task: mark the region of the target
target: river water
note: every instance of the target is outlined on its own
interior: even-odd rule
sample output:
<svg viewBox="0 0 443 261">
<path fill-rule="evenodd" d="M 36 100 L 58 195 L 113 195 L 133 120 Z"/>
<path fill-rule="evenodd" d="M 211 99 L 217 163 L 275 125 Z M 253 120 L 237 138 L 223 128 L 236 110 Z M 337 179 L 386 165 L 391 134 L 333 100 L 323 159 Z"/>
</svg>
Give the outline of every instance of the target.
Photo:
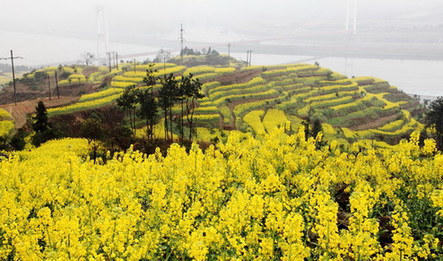
<svg viewBox="0 0 443 261">
<path fill-rule="evenodd" d="M 270 65 L 301 62 L 313 64 L 316 60 L 322 66 L 350 77 L 355 76 L 371 76 L 385 80 L 394 86 L 408 94 L 416 94 L 422 96 L 443 96 L 443 61 L 425 60 L 408 60 L 386 59 L 353 58 L 339 57 L 325 57 L 319 58 L 302 56 L 263 54 L 253 53 L 251 61 L 253 65 Z M 235 53 L 231 56 L 242 60 L 246 60 L 246 53 Z"/>
</svg>

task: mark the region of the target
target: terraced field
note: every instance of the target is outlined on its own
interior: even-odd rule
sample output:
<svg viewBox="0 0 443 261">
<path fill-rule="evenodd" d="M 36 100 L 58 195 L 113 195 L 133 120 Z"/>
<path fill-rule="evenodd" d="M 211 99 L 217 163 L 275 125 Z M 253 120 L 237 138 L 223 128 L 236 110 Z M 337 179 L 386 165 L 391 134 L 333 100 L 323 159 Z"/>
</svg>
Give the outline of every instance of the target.
<svg viewBox="0 0 443 261">
<path fill-rule="evenodd" d="M 325 136 L 351 141 L 359 139 L 378 139 L 392 142 L 423 126 L 410 115 L 416 115 L 421 108 L 417 102 L 385 81 L 371 77 L 359 77 L 350 79 L 326 68 L 308 64 L 293 64 L 273 66 L 255 66 L 243 68 L 205 66 L 186 67 L 171 63 L 159 63 L 154 65 L 157 77 L 172 73 L 177 77 L 191 73 L 203 82 L 202 93 L 206 96 L 199 101 L 199 105 L 195 112 L 195 120 L 199 128 L 235 129 L 250 131 L 259 136 L 270 132 L 273 128 L 284 125 L 289 129 L 296 130 L 305 119 L 321 119 Z M 82 95 L 75 104 L 48 109 L 50 115 L 69 113 L 103 106 L 113 103 L 128 86 L 144 86 L 143 80 L 149 65 L 122 64 L 119 70 L 114 69 L 110 72 L 106 67 L 100 67 L 88 73 L 79 68 L 62 67 L 71 73 L 66 85 L 84 82 L 97 83 L 106 79 L 109 85 L 95 93 Z M 41 70 L 50 73 L 60 68 L 50 67 Z M 240 77 L 250 72 L 249 77 Z"/>
<path fill-rule="evenodd" d="M 206 98 L 200 103 L 206 107 L 210 106 L 219 108 L 219 112 L 223 119 L 224 128 L 232 126 L 237 129 L 253 132 L 257 135 L 262 135 L 285 123 L 290 121 L 289 127 L 294 130 L 298 128 L 303 120 L 319 118 L 322 122 L 325 136 L 348 140 L 365 139 L 381 139 L 393 142 L 396 138 L 406 136 L 414 130 L 422 128 L 421 124 L 409 115 L 420 109 L 419 104 L 408 96 L 391 86 L 385 81 L 370 77 L 364 77 L 348 79 L 344 76 L 314 65 L 299 64 L 293 65 L 249 68 L 261 71 L 261 76 L 246 82 L 237 84 L 225 85 L 215 82 L 208 83 L 204 89 Z M 204 121 L 200 122 L 204 126 Z"/>
</svg>

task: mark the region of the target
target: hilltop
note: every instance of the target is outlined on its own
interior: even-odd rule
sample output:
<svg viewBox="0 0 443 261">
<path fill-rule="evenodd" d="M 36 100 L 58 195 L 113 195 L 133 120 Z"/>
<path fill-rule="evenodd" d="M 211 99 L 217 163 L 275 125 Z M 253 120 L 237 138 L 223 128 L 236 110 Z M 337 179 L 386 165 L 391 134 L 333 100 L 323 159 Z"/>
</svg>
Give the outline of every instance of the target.
<svg viewBox="0 0 443 261">
<path fill-rule="evenodd" d="M 383 80 L 371 77 L 349 78 L 319 65 L 305 64 L 292 64 L 272 66 L 253 66 L 245 67 L 234 63 L 230 66 L 198 66 L 188 67 L 169 62 L 153 64 L 157 76 L 161 77 L 172 73 L 177 77 L 191 73 L 203 83 L 201 92 L 205 97 L 199 100 L 194 116 L 201 133 L 200 138 L 208 141 L 219 136 L 223 130 L 238 130 L 250 132 L 260 136 L 269 132 L 275 127 L 284 125 L 290 130 L 296 131 L 302 124 L 306 126 L 320 120 L 325 138 L 346 142 L 361 140 L 378 140 L 394 144 L 414 131 L 422 129 L 422 125 L 418 120 L 423 110 L 418 102 Z M 37 99 L 48 98 L 48 76 L 53 103 L 48 103 L 50 117 L 72 114 L 113 105 L 125 89 L 131 86 L 144 86 L 143 80 L 150 65 L 125 63 L 110 71 L 108 67 L 84 66 L 70 66 L 48 67 L 26 74 L 18 80 L 18 101 L 29 100 L 19 104 L 32 109 Z M 30 111 L 25 109 L 21 114 L 15 106 L 5 104 L 0 107 L 8 110 L 16 121 L 16 127 L 20 127 L 24 122 L 24 115 Z M 0 95 L 0 103 L 11 102 L 12 88 L 8 87 Z M 59 94 L 62 98 L 58 100 L 55 85 L 55 73 L 59 76 Z M 197 61 L 191 56 L 184 56 L 185 61 Z M 160 89 L 158 84 L 154 89 Z"/>
</svg>

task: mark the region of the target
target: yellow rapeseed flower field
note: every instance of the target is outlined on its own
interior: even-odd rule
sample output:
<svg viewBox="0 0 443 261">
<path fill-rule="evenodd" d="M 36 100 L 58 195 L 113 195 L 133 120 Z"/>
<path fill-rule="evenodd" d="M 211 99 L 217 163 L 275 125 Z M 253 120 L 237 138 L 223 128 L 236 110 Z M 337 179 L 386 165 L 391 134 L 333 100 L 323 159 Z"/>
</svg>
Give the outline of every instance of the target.
<svg viewBox="0 0 443 261">
<path fill-rule="evenodd" d="M 196 144 L 189 150 L 176 144 L 171 145 L 166 156 L 158 152 L 148 156 L 131 149 L 95 163 L 87 157 L 88 143 L 82 139 L 67 139 L 51 141 L 31 151 L 15 152 L 0 161 L 0 260 L 424 260 L 437 259 L 442 256 L 443 192 L 443 155 L 436 153 L 435 142 L 428 139 L 420 148 L 418 134 L 413 134 L 411 139 L 389 149 L 376 149 L 356 143 L 348 148 L 341 148 L 335 140 L 326 146 L 318 146 L 321 137 L 305 139 L 303 127 L 293 135 L 289 135 L 281 128 L 256 139 L 250 134 L 232 131 L 226 141 L 202 151 Z"/>
</svg>

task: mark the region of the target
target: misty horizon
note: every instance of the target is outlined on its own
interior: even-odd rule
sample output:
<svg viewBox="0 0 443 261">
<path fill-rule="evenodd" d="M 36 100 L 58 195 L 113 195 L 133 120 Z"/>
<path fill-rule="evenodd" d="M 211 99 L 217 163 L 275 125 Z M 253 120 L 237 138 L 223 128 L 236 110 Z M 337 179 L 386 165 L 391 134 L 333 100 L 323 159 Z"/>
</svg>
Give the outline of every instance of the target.
<svg viewBox="0 0 443 261">
<path fill-rule="evenodd" d="M 17 54 L 26 57 L 22 64 L 49 64 L 73 60 L 83 52 L 97 53 L 98 30 L 96 6 L 104 5 L 109 41 L 115 45 L 124 44 L 129 46 L 118 51 L 124 54 L 144 52 L 154 52 L 160 48 L 179 49 L 179 26 L 183 23 L 185 44 L 195 48 L 212 45 L 250 41 L 260 44 L 282 45 L 308 41 L 332 42 L 343 41 L 342 36 L 345 31 L 347 2 L 338 0 L 290 1 L 259 2 L 253 1 L 214 1 L 210 4 L 203 0 L 181 1 L 170 0 L 158 2 L 128 1 L 123 4 L 119 1 L 57 1 L 49 0 L 41 1 L 20 0 L 4 3 L 0 13 L 0 24 L 7 25 L 0 28 L 3 35 L 7 35 L 0 44 L 0 57 L 8 55 L 10 49 L 14 49 Z M 443 22 L 440 18 L 443 13 L 443 4 L 431 0 L 423 1 L 414 0 L 402 1 L 367 1 L 359 0 L 357 6 L 357 36 L 361 35 L 363 41 L 379 41 L 375 32 L 393 31 L 400 36 L 387 41 L 397 42 L 412 41 L 429 43 L 443 41 Z"/>
</svg>

